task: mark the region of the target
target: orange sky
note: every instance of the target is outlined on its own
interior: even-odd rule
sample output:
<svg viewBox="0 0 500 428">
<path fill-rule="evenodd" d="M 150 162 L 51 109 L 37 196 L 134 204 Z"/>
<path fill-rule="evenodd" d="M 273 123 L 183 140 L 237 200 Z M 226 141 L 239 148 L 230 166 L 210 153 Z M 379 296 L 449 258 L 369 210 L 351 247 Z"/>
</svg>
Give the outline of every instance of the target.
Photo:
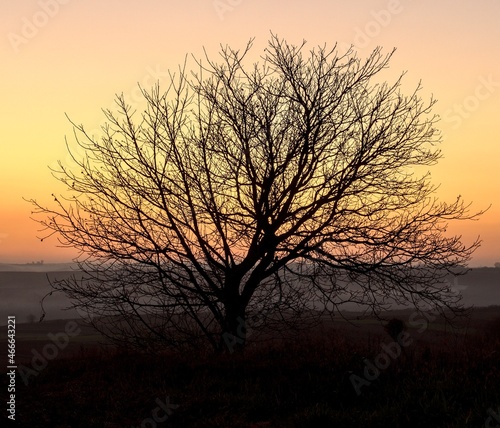
<svg viewBox="0 0 500 428">
<path fill-rule="evenodd" d="M 478 209 L 493 206 L 479 221 L 452 225 L 450 229 L 469 242 L 480 234 L 484 242 L 471 265 L 490 266 L 500 259 L 500 2 L 496 0 L 461 1 L 399 0 L 352 2 L 324 0 L 303 1 L 285 0 L 193 0 L 189 1 L 139 0 L 78 1 L 74 0 L 19 0 L 0 4 L 0 21 L 3 34 L 0 45 L 2 102 L 0 106 L 0 174 L 2 197 L 0 212 L 0 262 L 69 261 L 74 254 L 69 250 L 56 248 L 56 238 L 41 242 L 36 239 L 38 225 L 29 219 L 32 207 L 21 198 L 32 198 L 49 203 L 51 193 L 62 190 L 50 174 L 48 166 L 66 157 L 65 136 L 71 137 L 71 127 L 64 114 L 91 129 L 96 129 L 102 121 L 101 108 L 113 107 L 114 93 L 123 93 L 133 102 L 138 82 L 145 86 L 165 78 L 165 71 L 176 68 L 190 52 L 201 57 L 203 45 L 214 57 L 220 43 L 242 48 L 250 37 L 256 37 L 254 54 L 258 55 L 267 42 L 270 30 L 294 44 L 306 39 L 310 45 L 339 42 L 342 47 L 354 43 L 362 57 L 379 45 L 387 50 L 399 48 L 383 78 L 390 79 L 407 69 L 406 84 L 411 89 L 422 79 L 424 98 L 432 94 L 439 100 L 434 111 L 442 117 L 440 125 L 445 137 L 442 147 L 444 158 L 432 171 L 435 183 L 441 183 L 439 198 L 452 201 L 460 194 Z"/>
</svg>

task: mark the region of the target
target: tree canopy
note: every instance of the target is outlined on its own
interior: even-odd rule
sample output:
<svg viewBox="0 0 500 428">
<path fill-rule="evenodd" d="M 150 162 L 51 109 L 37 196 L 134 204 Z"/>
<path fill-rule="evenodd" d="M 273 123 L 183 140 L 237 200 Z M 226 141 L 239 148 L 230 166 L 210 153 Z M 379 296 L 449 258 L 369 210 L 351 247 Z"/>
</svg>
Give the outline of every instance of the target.
<svg viewBox="0 0 500 428">
<path fill-rule="evenodd" d="M 394 83 L 375 83 L 374 78 L 388 66 L 392 53 L 384 55 L 379 47 L 363 60 L 351 50 L 343 53 L 321 46 L 307 51 L 305 43 L 296 47 L 273 35 L 259 62 L 249 66 L 246 61 L 253 42 L 241 51 L 222 46 L 218 61 L 205 57 L 191 71 L 185 63 L 170 79 L 166 88 L 142 89 L 146 108 L 139 112 L 131 108 L 123 96 L 117 96 L 117 111 L 105 110 L 107 122 L 99 136 L 89 135 L 82 125 L 73 124 L 78 151 L 73 151 L 74 165 L 60 164 L 54 175 L 67 187 L 69 194 L 56 197 L 52 208 L 33 201 L 47 235 L 57 234 L 62 244 L 81 250 L 78 262 L 85 276 L 57 282 L 55 288 L 66 293 L 77 306 L 88 311 L 97 327 L 119 340 L 176 346 L 206 340 L 215 349 L 244 344 L 250 320 L 257 316 L 264 326 L 311 321 L 324 311 L 337 312 L 348 302 L 376 311 L 393 302 L 405 302 L 418 307 L 459 308 L 459 300 L 444 279 L 455 267 L 464 265 L 480 243 L 462 244 L 460 237 L 445 235 L 449 220 L 476 218 L 460 197 L 450 203 L 439 201 L 427 170 L 439 160 L 441 139 L 432 110 L 436 100 L 422 101 L 419 84 L 408 96 L 401 93 L 401 76 Z"/>
</svg>

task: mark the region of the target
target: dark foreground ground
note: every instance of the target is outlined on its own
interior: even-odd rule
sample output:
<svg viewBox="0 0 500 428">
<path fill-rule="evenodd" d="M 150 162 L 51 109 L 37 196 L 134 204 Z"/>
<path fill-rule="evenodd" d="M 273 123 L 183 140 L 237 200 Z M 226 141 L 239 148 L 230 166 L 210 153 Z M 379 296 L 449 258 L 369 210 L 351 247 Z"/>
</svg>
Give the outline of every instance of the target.
<svg viewBox="0 0 500 428">
<path fill-rule="evenodd" d="M 150 355 L 97 347 L 99 336 L 91 329 L 62 320 L 17 326 L 16 424 L 6 419 L 4 399 L 1 426 L 46 427 L 299 427 L 500 427 L 500 307 L 475 309 L 471 318 L 453 330 L 440 319 L 427 320 L 410 312 L 387 314 L 404 320 L 408 327 L 407 343 L 399 351 L 378 320 L 359 321 L 352 325 L 341 320 L 304 333 L 299 338 L 251 344 L 243 354 L 216 356 L 189 353 Z M 5 397 L 9 379 L 2 375 L 0 396 Z M 6 327 L 1 327 L 2 348 L 6 354 Z M 67 332 L 68 342 L 62 332 Z"/>
</svg>

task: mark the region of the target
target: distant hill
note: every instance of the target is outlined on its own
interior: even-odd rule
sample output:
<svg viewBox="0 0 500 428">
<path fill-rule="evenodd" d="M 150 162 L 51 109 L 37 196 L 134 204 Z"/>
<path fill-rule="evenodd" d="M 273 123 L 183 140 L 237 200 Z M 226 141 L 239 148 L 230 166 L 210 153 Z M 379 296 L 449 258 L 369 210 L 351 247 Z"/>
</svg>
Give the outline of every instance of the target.
<svg viewBox="0 0 500 428">
<path fill-rule="evenodd" d="M 75 263 L 36 263 L 18 264 L 14 264 L 0 263 L 0 272 L 59 272 L 72 271 L 78 268 Z"/>
</svg>

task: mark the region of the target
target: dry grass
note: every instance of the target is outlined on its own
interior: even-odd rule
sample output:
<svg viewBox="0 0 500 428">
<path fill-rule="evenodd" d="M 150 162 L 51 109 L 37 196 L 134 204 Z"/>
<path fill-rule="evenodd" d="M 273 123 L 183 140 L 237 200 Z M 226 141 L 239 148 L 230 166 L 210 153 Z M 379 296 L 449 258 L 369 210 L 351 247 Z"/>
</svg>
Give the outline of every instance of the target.
<svg viewBox="0 0 500 428">
<path fill-rule="evenodd" d="M 310 331 L 297 338 L 254 343 L 243 354 L 214 356 L 191 353 L 148 355 L 115 350 L 104 351 L 76 346 L 53 361 L 25 387 L 18 378 L 18 427 L 117 427 L 140 426 L 157 406 L 154 400 L 169 397 L 171 402 L 179 406 L 160 427 L 446 427 L 483 427 L 488 416 L 487 409 L 500 407 L 500 308 L 489 308 L 480 313 L 468 324 L 468 333 L 452 333 L 437 320 L 423 333 L 408 329 L 415 341 L 368 386 L 363 387 L 361 395 L 356 394 L 350 379 L 351 374 L 362 375 L 366 359 L 373 361 L 381 351 L 380 344 L 392 342 L 381 324 L 364 322 L 362 328 L 341 322 Z"/>
</svg>

